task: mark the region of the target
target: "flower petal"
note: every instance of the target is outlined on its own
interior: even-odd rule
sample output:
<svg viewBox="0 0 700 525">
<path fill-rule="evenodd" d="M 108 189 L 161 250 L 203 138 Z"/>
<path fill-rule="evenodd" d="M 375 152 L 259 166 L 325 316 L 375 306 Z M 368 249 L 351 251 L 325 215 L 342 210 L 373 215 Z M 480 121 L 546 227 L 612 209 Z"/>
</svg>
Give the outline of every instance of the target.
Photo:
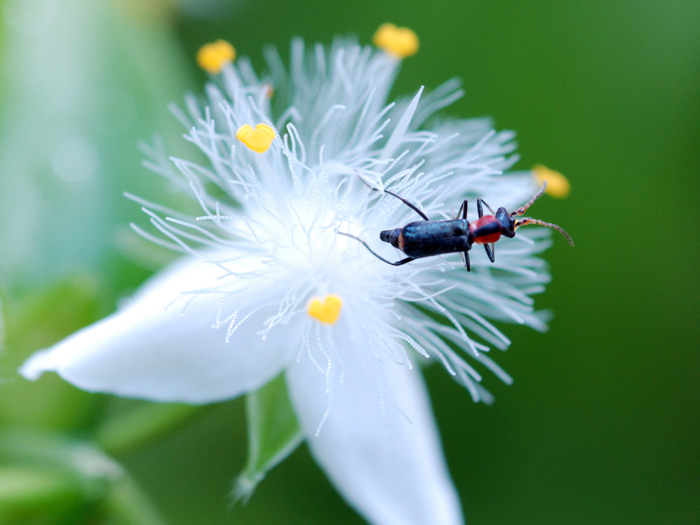
<svg viewBox="0 0 700 525">
<path fill-rule="evenodd" d="M 368 351 L 353 348 L 351 352 L 343 353 L 343 380 L 332 385 L 328 394 L 326 376 L 305 359 L 291 365 L 286 374 L 292 400 L 312 453 L 337 489 L 351 505 L 371 523 L 404 525 L 434 523 L 447 525 L 463 523 L 459 502 L 445 464 L 436 427 L 429 405 L 429 399 L 419 371 L 396 363 L 378 364 L 379 370 L 369 370 L 361 360 L 363 355 L 377 361 Z M 330 409 L 324 421 L 324 414 L 330 405 Z"/>
<path fill-rule="evenodd" d="M 258 387 L 279 373 L 287 361 L 289 334 L 283 329 L 272 330 L 264 340 L 259 334 L 266 316 L 261 311 L 251 315 L 227 344 L 225 330 L 212 329 L 221 301 L 221 294 L 200 294 L 183 310 L 186 298 L 172 304 L 181 292 L 210 289 L 221 285 L 222 270 L 214 265 L 186 258 L 158 274 L 145 284 L 125 308 L 61 341 L 51 348 L 34 354 L 19 371 L 27 378 L 35 379 L 46 371 L 55 371 L 66 380 L 83 389 L 160 401 L 176 401 L 192 403 L 206 403 L 233 397 Z"/>
</svg>

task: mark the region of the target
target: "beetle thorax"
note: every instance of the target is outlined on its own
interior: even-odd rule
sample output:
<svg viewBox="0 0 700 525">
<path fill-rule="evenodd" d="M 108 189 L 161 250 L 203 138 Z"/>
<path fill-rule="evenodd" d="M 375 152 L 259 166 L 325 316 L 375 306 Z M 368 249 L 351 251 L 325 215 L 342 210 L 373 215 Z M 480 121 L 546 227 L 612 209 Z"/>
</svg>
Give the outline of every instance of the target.
<svg viewBox="0 0 700 525">
<path fill-rule="evenodd" d="M 471 223 L 469 227 L 471 233 L 473 237 L 474 242 L 478 244 L 488 244 L 498 241 L 501 235 L 501 225 L 494 215 L 486 215 Z"/>
</svg>

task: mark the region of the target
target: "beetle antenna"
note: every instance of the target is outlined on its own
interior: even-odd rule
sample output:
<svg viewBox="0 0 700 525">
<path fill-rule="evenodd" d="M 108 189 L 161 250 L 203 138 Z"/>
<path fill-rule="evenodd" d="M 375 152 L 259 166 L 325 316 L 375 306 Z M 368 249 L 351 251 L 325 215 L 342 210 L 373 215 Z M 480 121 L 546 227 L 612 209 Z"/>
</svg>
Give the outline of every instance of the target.
<svg viewBox="0 0 700 525">
<path fill-rule="evenodd" d="M 510 213 L 511 217 L 523 215 L 528 208 L 545 192 L 548 182 L 544 181 L 542 188 L 524 205 Z"/>
<path fill-rule="evenodd" d="M 538 219 L 534 219 L 526 217 L 515 221 L 515 228 L 516 228 L 530 224 L 536 224 L 542 226 L 548 227 L 554 229 L 558 231 L 566 237 L 571 246 L 574 246 L 574 242 L 570 236 L 562 228 L 557 225 L 552 223 L 548 223 Z"/>
</svg>

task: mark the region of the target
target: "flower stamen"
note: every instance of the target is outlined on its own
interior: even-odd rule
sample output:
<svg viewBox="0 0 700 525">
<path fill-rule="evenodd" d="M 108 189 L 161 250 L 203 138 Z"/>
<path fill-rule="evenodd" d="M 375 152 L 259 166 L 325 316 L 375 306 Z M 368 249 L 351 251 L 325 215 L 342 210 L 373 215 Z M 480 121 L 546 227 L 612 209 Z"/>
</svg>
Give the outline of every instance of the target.
<svg viewBox="0 0 700 525">
<path fill-rule="evenodd" d="M 571 187 L 568 180 L 562 173 L 548 168 L 541 164 L 533 166 L 532 171 L 536 179 L 540 185 L 546 182 L 547 186 L 545 193 L 556 198 L 565 198 L 570 192 Z"/>
<path fill-rule="evenodd" d="M 236 139 L 242 142 L 250 149 L 258 153 L 263 153 L 267 151 L 275 137 L 275 132 L 273 128 L 265 124 L 260 123 L 253 129 L 251 125 L 245 124 L 239 128 L 236 134 Z"/>
<path fill-rule="evenodd" d="M 323 301 L 320 297 L 315 297 L 311 299 L 307 307 L 307 311 L 308 315 L 316 319 L 320 322 L 325 324 L 334 325 L 338 320 L 342 306 L 342 300 L 340 296 L 333 294 L 328 294 Z"/>
<path fill-rule="evenodd" d="M 198 51 L 196 57 L 197 62 L 200 67 L 209 73 L 215 74 L 220 72 L 226 64 L 233 62 L 236 56 L 234 47 L 227 41 L 219 39 L 211 43 L 203 45 Z"/>
<path fill-rule="evenodd" d="M 401 59 L 411 56 L 417 52 L 419 47 L 419 41 L 415 32 L 408 28 L 404 27 L 400 28 L 393 24 L 389 23 L 385 23 L 380 26 L 375 33 L 373 38 L 373 42 L 376 46 Z"/>
</svg>

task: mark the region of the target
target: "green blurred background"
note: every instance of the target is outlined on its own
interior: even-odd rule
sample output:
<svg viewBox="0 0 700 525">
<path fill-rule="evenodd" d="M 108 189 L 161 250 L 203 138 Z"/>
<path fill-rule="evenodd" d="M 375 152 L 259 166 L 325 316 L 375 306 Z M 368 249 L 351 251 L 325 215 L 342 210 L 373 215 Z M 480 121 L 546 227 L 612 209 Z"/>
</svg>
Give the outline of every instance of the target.
<svg viewBox="0 0 700 525">
<path fill-rule="evenodd" d="M 120 195 L 125 190 L 164 202 L 177 202 L 162 180 L 143 169 L 136 143 L 161 132 L 175 153 L 180 129 L 166 108 L 188 90 L 199 91 L 206 76 L 195 68 L 193 57 L 201 43 L 225 37 L 262 69 L 262 46 L 271 43 L 285 52 L 293 35 L 327 43 L 337 34 L 354 34 L 365 43 L 385 20 L 413 28 L 421 39 L 421 51 L 404 63 L 394 94 L 412 93 L 424 83 L 429 89 L 454 76 L 463 78 L 466 96 L 446 111 L 460 117 L 492 115 L 498 128 L 518 131 L 522 169 L 541 162 L 568 175 L 574 189 L 568 199 L 539 202 L 537 216 L 562 224 L 577 241 L 574 250 L 559 238 L 545 257 L 551 262 L 553 281 L 537 304 L 556 313 L 547 335 L 512 326 L 503 327 L 514 345 L 496 359 L 516 380 L 509 388 L 488 377 L 486 385 L 498 398 L 492 407 L 478 405 L 437 366 L 426 371 L 448 462 L 469 523 L 700 523 L 700 348 L 696 323 L 699 301 L 697 204 L 700 126 L 700 3 L 696 0 L 649 1 L 414 1 L 177 1 L 3 0 L 0 57 L 0 277 L 6 336 L 0 391 L 0 421 L 5 427 L 44 428 L 75 435 L 90 427 L 110 400 L 78 392 L 51 378 L 31 385 L 16 377 L 13 370 L 25 354 L 101 316 L 168 257 L 133 238 L 127 223 L 141 220 L 139 209 Z M 244 404 L 240 399 L 210 409 L 171 436 L 120 459 L 169 523 L 362 523 L 338 497 L 303 447 L 268 475 L 247 506 L 230 507 L 229 490 L 246 457 Z M 77 503 L 54 520 L 34 517 L 32 523 L 94 523 Z"/>
</svg>

